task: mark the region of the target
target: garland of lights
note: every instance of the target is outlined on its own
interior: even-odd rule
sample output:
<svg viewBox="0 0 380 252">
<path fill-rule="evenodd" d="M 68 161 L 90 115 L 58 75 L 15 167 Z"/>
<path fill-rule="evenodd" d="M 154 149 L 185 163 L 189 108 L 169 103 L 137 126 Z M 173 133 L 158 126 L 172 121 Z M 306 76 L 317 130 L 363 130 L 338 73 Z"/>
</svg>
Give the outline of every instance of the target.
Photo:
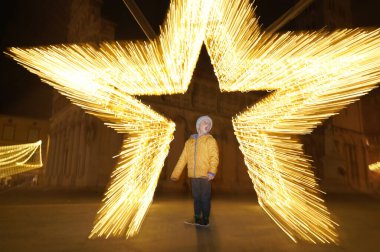
<svg viewBox="0 0 380 252">
<path fill-rule="evenodd" d="M 41 154 L 41 147 L 42 141 L 36 141 L 38 142 L 27 144 L 12 145 L 4 146 L 0 146 L 0 178 L 3 178 L 42 167 L 43 166 Z"/>
<path fill-rule="evenodd" d="M 175 126 L 172 122 L 152 110 L 131 96 L 134 95 L 154 95 L 183 93 L 187 90 L 203 40 L 206 45 L 222 91 L 275 90 L 272 94 L 234 118 L 233 125 L 261 206 L 294 242 L 299 238 L 313 242 L 337 242 L 336 226 L 323 203 L 309 160 L 303 153 L 302 146 L 296 136 L 310 133 L 318 124 L 372 89 L 379 82 L 380 50 L 379 30 L 346 29 L 329 33 L 325 31 L 275 34 L 262 31 L 248 0 L 235 1 L 223 0 L 200 0 L 195 2 L 188 0 L 173 0 L 160 36 L 147 42 L 114 42 L 102 43 L 97 47 L 89 44 L 48 46 L 28 49 L 11 48 L 9 53 L 14 59 L 90 113 L 104 120 L 107 125 L 126 136 L 118 165 L 112 175 L 112 180 L 104 199 L 104 206 L 100 209 L 90 237 L 131 236 L 137 233 L 151 201 L 164 160 L 167 155 Z"/>
</svg>

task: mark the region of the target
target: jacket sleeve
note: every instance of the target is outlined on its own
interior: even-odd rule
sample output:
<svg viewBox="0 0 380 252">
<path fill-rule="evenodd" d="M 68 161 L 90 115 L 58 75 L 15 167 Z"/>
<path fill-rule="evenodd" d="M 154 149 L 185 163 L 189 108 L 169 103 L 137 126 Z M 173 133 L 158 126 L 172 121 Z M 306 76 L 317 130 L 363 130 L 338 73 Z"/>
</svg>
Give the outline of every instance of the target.
<svg viewBox="0 0 380 252">
<path fill-rule="evenodd" d="M 218 165 L 219 163 L 219 152 L 217 143 L 215 139 L 213 138 L 209 140 L 209 151 L 208 149 L 209 155 L 209 168 L 208 172 L 212 173 L 214 175 L 216 174 Z"/>
<path fill-rule="evenodd" d="M 171 175 L 171 179 L 173 179 L 178 180 L 181 175 L 182 172 L 184 168 L 187 163 L 187 143 L 186 141 L 184 148 L 176 165 Z"/>
</svg>

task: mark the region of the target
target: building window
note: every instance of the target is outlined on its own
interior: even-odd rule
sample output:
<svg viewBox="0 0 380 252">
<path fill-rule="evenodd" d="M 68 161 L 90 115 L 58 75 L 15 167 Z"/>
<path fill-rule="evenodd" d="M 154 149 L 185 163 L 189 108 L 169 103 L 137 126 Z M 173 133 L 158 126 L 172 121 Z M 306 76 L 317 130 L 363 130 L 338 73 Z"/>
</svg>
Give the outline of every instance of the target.
<svg viewBox="0 0 380 252">
<path fill-rule="evenodd" d="M 15 130 L 15 126 L 13 125 L 5 125 L 3 126 L 2 139 L 7 140 L 14 140 Z"/>
<path fill-rule="evenodd" d="M 41 131 L 37 128 L 30 128 L 28 133 L 28 137 L 27 141 L 30 142 L 35 142 L 39 140 L 39 131 Z"/>
</svg>

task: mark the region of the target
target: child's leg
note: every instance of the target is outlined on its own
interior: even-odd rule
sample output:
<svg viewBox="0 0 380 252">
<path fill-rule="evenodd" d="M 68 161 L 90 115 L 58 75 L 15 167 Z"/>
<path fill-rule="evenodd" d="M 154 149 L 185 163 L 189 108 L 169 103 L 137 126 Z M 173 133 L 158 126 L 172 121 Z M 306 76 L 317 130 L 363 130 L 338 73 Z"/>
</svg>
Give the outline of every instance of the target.
<svg viewBox="0 0 380 252">
<path fill-rule="evenodd" d="M 198 223 L 200 222 L 201 216 L 201 182 L 199 178 L 193 178 L 192 180 L 191 178 L 192 190 L 192 194 L 194 201 L 194 214 L 195 222 Z"/>
<path fill-rule="evenodd" d="M 211 206 L 211 182 L 206 179 L 201 179 L 201 205 L 203 217 L 204 224 L 208 225 L 210 212 Z"/>
</svg>

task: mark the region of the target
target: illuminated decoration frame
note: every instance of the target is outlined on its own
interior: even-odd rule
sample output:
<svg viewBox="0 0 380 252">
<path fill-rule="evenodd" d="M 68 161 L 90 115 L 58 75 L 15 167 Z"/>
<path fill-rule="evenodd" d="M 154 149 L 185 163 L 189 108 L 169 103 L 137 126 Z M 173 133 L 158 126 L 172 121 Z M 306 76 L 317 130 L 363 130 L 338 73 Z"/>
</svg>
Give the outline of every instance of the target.
<svg viewBox="0 0 380 252">
<path fill-rule="evenodd" d="M 0 178 L 4 178 L 10 176 L 24 172 L 40 168 L 43 166 L 42 160 L 41 147 L 42 142 L 41 140 L 34 143 L 13 145 L 0 146 Z"/>
<path fill-rule="evenodd" d="M 26 49 L 11 48 L 9 53 L 15 60 L 66 96 L 75 104 L 105 121 L 107 125 L 126 136 L 118 165 L 112 175 L 112 180 L 104 199 L 104 206 L 100 209 L 90 237 L 131 236 L 135 235 L 152 200 L 154 190 L 175 129 L 174 123 L 150 109 L 132 96 L 139 95 L 154 95 L 183 93 L 187 90 L 203 40 L 207 47 L 222 92 L 262 90 L 273 90 L 270 95 L 238 115 L 233 120 L 233 125 L 261 206 L 292 240 L 302 239 L 312 242 L 337 242 L 336 224 L 331 219 L 322 199 L 312 169 L 310 159 L 304 155 L 301 143 L 296 136 L 310 133 L 317 125 L 375 87 L 380 79 L 380 39 L 379 30 L 347 29 L 336 31 L 269 33 L 261 30 L 249 1 L 208 0 L 175 0 L 170 3 L 169 11 L 160 36 L 147 42 L 108 42 L 95 46 L 90 44 L 49 46 Z"/>
</svg>

